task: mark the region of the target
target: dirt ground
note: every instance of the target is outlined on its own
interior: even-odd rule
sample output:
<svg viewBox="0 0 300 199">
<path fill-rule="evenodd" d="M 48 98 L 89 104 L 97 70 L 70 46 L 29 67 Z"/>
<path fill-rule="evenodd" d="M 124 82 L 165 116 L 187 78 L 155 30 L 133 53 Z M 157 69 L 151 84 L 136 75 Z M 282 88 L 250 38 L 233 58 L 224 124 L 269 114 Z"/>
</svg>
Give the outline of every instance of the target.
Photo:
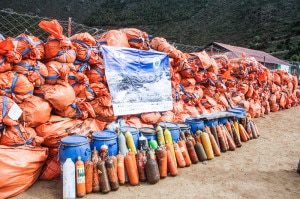
<svg viewBox="0 0 300 199">
<path fill-rule="evenodd" d="M 228 198 L 232 199 L 239 198 L 273 198 L 300 199 L 300 174 L 296 173 L 300 156 L 300 106 L 289 109 L 284 110 L 266 115 L 255 119 L 257 125 L 260 133 L 260 137 L 243 143 L 242 147 L 238 148 L 234 151 L 228 151 L 213 159 L 205 162 L 191 165 L 190 167 L 180 168 L 178 176 L 162 179 L 157 183 L 153 185 L 146 183 L 142 183 L 138 186 L 131 186 L 128 184 L 122 186 L 116 191 L 112 191 L 106 194 L 98 193 L 92 193 L 85 196 L 84 199 L 107 198 L 121 199 L 130 198 L 154 198 L 158 199 L 163 198 L 204 198 Z M 13 198 L 14 199 L 53 199 L 62 198 L 62 188 L 60 180 L 55 180 L 51 181 L 38 181 L 31 186 L 27 191 Z"/>
</svg>

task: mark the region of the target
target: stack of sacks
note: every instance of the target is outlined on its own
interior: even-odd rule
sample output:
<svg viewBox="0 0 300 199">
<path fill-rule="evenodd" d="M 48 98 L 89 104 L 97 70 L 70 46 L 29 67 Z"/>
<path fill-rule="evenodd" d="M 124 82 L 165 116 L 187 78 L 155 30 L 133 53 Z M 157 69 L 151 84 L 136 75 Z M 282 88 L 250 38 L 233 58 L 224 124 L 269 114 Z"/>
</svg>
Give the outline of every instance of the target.
<svg viewBox="0 0 300 199">
<path fill-rule="evenodd" d="M 8 126 L 13 135 L 20 131 L 24 136 L 13 140 L 10 133 L 1 136 L 0 143 L 4 145 L 20 144 L 21 140 L 28 144 L 37 145 L 41 144 L 49 149 L 49 155 L 41 179 L 52 179 L 59 176 L 59 163 L 57 159 L 60 138 L 76 133 L 90 137 L 93 132 L 102 130 L 121 119 L 124 125 L 139 127 L 152 127 L 159 122 L 183 122 L 190 116 L 227 110 L 232 106 L 244 107 L 252 117 L 259 117 L 272 111 L 276 111 L 298 105 L 300 93 L 297 87 L 297 78 L 281 70 L 270 71 L 253 58 L 244 57 L 233 59 L 228 57 L 224 54 L 210 56 L 204 51 L 192 53 L 184 53 L 168 43 L 166 39 L 159 37 L 150 38 L 147 33 L 135 28 L 126 28 L 115 30 L 110 30 L 102 34 L 93 36 L 86 32 L 76 34 L 68 38 L 64 36 L 62 26 L 55 20 L 50 21 L 41 21 L 38 26 L 50 34 L 47 40 L 43 42 L 36 37 L 22 34 L 15 38 L 0 38 L 0 94 L 5 97 L 0 98 L 0 103 L 7 104 L 6 111 L 1 111 L 0 120 L 2 126 Z M 173 109 L 168 111 L 143 113 L 135 115 L 114 116 L 112 101 L 105 74 L 105 67 L 100 48 L 104 45 L 159 51 L 169 54 L 170 64 L 173 105 Z M 15 102 L 23 112 L 20 118 L 16 120 L 9 117 L 7 113 Z"/>
</svg>

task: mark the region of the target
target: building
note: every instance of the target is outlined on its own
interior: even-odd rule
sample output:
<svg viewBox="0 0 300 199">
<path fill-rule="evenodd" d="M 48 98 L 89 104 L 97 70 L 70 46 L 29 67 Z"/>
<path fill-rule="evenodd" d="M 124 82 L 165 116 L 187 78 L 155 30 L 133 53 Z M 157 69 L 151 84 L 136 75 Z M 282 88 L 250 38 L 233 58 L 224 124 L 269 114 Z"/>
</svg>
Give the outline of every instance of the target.
<svg viewBox="0 0 300 199">
<path fill-rule="evenodd" d="M 225 54 L 230 58 L 237 58 L 242 57 L 242 53 L 245 53 L 247 57 L 253 57 L 259 62 L 265 66 L 270 69 L 279 69 L 277 68 L 283 69 L 293 74 L 297 74 L 298 77 L 298 68 L 295 69 L 293 65 L 288 62 L 284 61 L 273 56 L 265 52 L 246 48 L 235 46 L 230 45 L 216 42 L 213 42 L 204 47 L 204 49 L 210 56 L 216 54 Z"/>
</svg>

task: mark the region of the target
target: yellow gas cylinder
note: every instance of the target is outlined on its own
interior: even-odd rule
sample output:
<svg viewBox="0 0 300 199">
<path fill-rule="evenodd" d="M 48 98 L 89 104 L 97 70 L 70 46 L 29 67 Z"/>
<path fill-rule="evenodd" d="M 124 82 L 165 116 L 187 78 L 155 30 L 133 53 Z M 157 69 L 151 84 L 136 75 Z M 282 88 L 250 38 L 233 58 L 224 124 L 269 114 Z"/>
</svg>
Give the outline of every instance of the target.
<svg viewBox="0 0 300 199">
<path fill-rule="evenodd" d="M 163 131 L 165 142 L 166 142 L 172 145 L 173 147 L 173 142 L 171 133 L 167 127 L 165 126 Z"/>
<path fill-rule="evenodd" d="M 205 152 L 207 156 L 208 161 L 209 160 L 214 158 L 214 154 L 212 146 L 210 140 L 209 136 L 207 132 L 203 131 L 200 136 L 202 145 L 203 145 Z"/>
<path fill-rule="evenodd" d="M 134 142 L 133 137 L 130 131 L 128 130 L 126 130 L 125 133 L 125 135 L 127 147 L 129 149 L 136 154 L 137 154 L 137 152 Z"/>
<path fill-rule="evenodd" d="M 160 145 L 165 145 L 165 140 L 163 130 L 161 126 L 159 125 L 157 125 L 156 129 L 155 132 L 156 130 L 157 140 Z"/>
</svg>

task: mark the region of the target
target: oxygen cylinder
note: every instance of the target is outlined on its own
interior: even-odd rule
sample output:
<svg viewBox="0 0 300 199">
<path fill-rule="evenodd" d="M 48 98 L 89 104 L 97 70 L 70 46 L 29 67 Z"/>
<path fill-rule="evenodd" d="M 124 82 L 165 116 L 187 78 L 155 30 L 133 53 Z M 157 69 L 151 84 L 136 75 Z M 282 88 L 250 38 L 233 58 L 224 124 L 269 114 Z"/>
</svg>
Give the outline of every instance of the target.
<svg viewBox="0 0 300 199">
<path fill-rule="evenodd" d="M 165 142 L 166 143 L 168 143 L 172 145 L 173 147 L 173 141 L 171 133 L 167 127 L 165 126 L 163 131 Z"/>
<path fill-rule="evenodd" d="M 108 155 L 108 146 L 104 144 L 102 146 L 101 144 L 99 155 L 100 159 L 104 161 L 107 157 Z"/>
<path fill-rule="evenodd" d="M 192 141 L 188 139 L 186 142 L 187 150 L 189 154 L 191 160 L 193 164 L 197 164 L 199 161 L 199 160 L 195 151 L 195 149 Z"/>
<path fill-rule="evenodd" d="M 207 134 L 209 135 L 209 137 L 212 147 L 213 151 L 215 156 L 220 156 L 221 154 L 220 149 L 217 143 L 216 142 L 215 138 L 212 134 L 212 133 Z"/>
<path fill-rule="evenodd" d="M 162 146 L 163 145 L 165 144 L 165 140 L 163 130 L 161 126 L 159 125 L 157 125 L 155 132 L 156 130 L 156 132 L 158 144 L 159 142 Z"/>
<path fill-rule="evenodd" d="M 117 172 L 119 183 L 119 185 L 124 185 L 125 183 L 126 176 L 125 172 L 124 157 L 120 152 L 119 152 L 116 157 L 117 157 Z"/>
<path fill-rule="evenodd" d="M 239 130 L 242 143 L 243 142 L 247 142 L 248 140 L 248 138 L 246 134 L 247 134 L 245 130 L 243 125 L 241 124 L 239 124 Z"/>
<path fill-rule="evenodd" d="M 76 197 L 76 189 L 75 172 L 75 165 L 71 158 L 67 158 L 63 165 L 63 199 L 75 199 Z"/>
<path fill-rule="evenodd" d="M 115 191 L 119 189 L 119 185 L 118 178 L 115 165 L 114 162 L 114 160 L 110 157 L 108 157 L 105 161 L 105 165 L 107 172 L 109 182 L 111 189 L 111 190 Z"/>
<path fill-rule="evenodd" d="M 168 171 L 167 163 L 167 152 L 165 146 L 162 146 L 162 145 L 158 147 L 155 152 L 156 154 L 156 156 L 158 164 L 160 176 L 161 179 L 167 177 L 167 169 Z"/>
<path fill-rule="evenodd" d="M 119 152 L 125 157 L 127 155 L 128 151 L 128 149 L 126 143 L 126 139 L 123 133 L 119 131 L 117 131 L 118 133 L 117 139 L 118 139 Z"/>
<path fill-rule="evenodd" d="M 198 142 L 197 142 L 195 146 L 194 145 L 196 153 L 199 160 L 199 161 L 203 162 L 201 161 L 205 161 L 207 160 L 207 156 L 204 149 L 202 144 Z"/>
<path fill-rule="evenodd" d="M 185 140 L 180 140 L 176 143 L 178 143 L 180 150 L 186 163 L 186 167 L 189 167 L 192 163 L 188 153 Z"/>
<path fill-rule="evenodd" d="M 181 168 L 185 167 L 186 165 L 186 163 L 183 156 L 181 151 L 180 150 L 179 145 L 175 142 L 173 142 L 173 145 L 176 159 L 177 163 L 177 165 Z"/>
<path fill-rule="evenodd" d="M 93 174 L 92 191 L 95 192 L 100 192 L 100 184 L 98 172 L 97 165 L 99 159 L 98 155 L 98 151 L 97 150 L 95 146 L 92 152 L 92 156 L 93 168 Z"/>
<path fill-rule="evenodd" d="M 126 142 L 128 149 L 129 149 L 135 154 L 137 154 L 137 152 L 134 142 L 133 137 L 130 131 L 128 130 L 126 130 L 125 133 Z"/>
<path fill-rule="evenodd" d="M 151 148 L 154 150 L 156 150 L 158 146 L 158 145 L 157 141 L 151 138 L 149 142 L 150 149 Z"/>
<path fill-rule="evenodd" d="M 78 197 L 82 197 L 86 195 L 86 191 L 85 178 L 85 172 L 84 165 L 83 161 L 82 161 L 80 156 L 78 156 L 78 159 L 75 164 L 76 172 L 76 196 Z"/>
<path fill-rule="evenodd" d="M 237 133 L 235 126 L 234 128 L 234 124 L 231 120 L 230 122 L 231 126 L 232 137 L 234 141 L 234 143 L 235 143 L 237 147 L 241 147 L 242 146 L 241 141 L 238 134 Z"/>
<path fill-rule="evenodd" d="M 234 151 L 236 149 L 236 145 L 234 141 L 227 130 L 222 124 L 221 127 L 224 133 L 228 143 L 229 149 L 229 150 Z M 241 147 L 241 143 L 239 139 L 238 141 L 239 147 Z"/>
<path fill-rule="evenodd" d="M 234 127 L 238 136 L 239 141 L 240 139 L 239 129 L 238 126 L 238 122 L 236 118 L 234 118 L 233 121 Z"/>
<path fill-rule="evenodd" d="M 146 159 L 145 155 L 146 155 L 144 150 L 139 150 L 136 156 L 136 159 L 138 171 L 139 177 L 139 181 L 143 182 L 147 181 L 145 170 L 145 157 Z"/>
<path fill-rule="evenodd" d="M 171 149 L 170 149 L 166 147 L 167 155 L 167 167 L 169 171 L 171 176 L 176 176 L 178 173 L 177 164 L 176 166 L 176 161 L 172 152 Z"/>
<path fill-rule="evenodd" d="M 255 139 L 259 138 L 258 137 L 255 126 L 254 125 L 253 121 L 250 121 L 250 126 L 252 134 L 252 137 Z"/>
<path fill-rule="evenodd" d="M 153 184 L 157 183 L 159 181 L 160 177 L 160 175 L 158 165 L 156 159 L 155 161 L 154 153 L 153 149 L 151 150 L 149 150 L 148 155 L 147 161 L 145 165 L 145 170 L 147 178 L 148 183 Z"/>
<path fill-rule="evenodd" d="M 93 188 L 93 162 L 89 160 L 88 159 L 85 163 L 84 161 L 85 174 L 85 178 L 86 192 L 87 194 L 92 192 Z"/>
<path fill-rule="evenodd" d="M 139 149 L 141 149 L 146 150 L 148 147 L 148 140 L 141 132 L 141 134 L 138 140 L 138 145 Z"/>
<path fill-rule="evenodd" d="M 177 162 L 174 149 L 173 145 L 169 144 L 167 140 L 166 139 L 166 143 L 165 146 L 167 150 L 168 148 L 171 152 L 173 156 L 174 162 L 177 168 Z"/>
<path fill-rule="evenodd" d="M 209 129 L 210 127 L 210 131 L 213 136 L 218 147 L 220 150 L 220 145 L 217 133 L 216 128 L 215 126 L 210 126 Z"/>
<path fill-rule="evenodd" d="M 218 136 L 218 138 L 220 146 L 220 148 L 221 152 L 225 152 L 227 151 L 225 142 L 223 134 L 220 126 L 218 125 L 217 124 L 216 129 Z"/>
<path fill-rule="evenodd" d="M 208 161 L 209 160 L 214 158 L 214 155 L 211 143 L 209 137 L 208 133 L 204 131 L 201 135 L 200 135 L 203 147 L 207 156 Z"/>
<path fill-rule="evenodd" d="M 129 180 L 130 185 L 133 185 L 134 186 L 139 184 L 139 178 L 137 168 L 135 164 L 135 158 L 132 157 L 132 155 L 128 154 L 124 157 L 125 168 L 127 172 Z"/>
<path fill-rule="evenodd" d="M 136 156 L 134 152 L 132 152 L 129 148 L 128 156 L 129 154 L 132 158 L 133 163 L 134 165 L 134 170 L 135 168 L 137 175 L 138 173 L 137 164 L 136 160 Z"/>
<path fill-rule="evenodd" d="M 107 171 L 105 165 L 105 161 L 100 159 L 99 160 L 97 164 L 97 167 L 100 179 L 101 187 L 101 191 L 102 193 L 106 193 L 110 192 L 111 189 L 108 177 Z"/>
</svg>

